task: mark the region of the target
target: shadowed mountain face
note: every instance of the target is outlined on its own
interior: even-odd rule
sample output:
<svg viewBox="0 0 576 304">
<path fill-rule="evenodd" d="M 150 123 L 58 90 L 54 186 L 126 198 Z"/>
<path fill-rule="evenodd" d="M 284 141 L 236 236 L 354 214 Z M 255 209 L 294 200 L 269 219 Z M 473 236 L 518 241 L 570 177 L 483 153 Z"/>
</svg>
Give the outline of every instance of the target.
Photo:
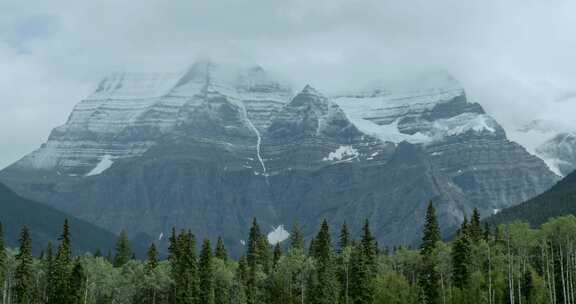
<svg viewBox="0 0 576 304">
<path fill-rule="evenodd" d="M 576 214 L 576 204 L 574 204 L 576 197 L 576 172 L 573 172 L 560 181 L 550 189 L 538 196 L 523 203 L 504 210 L 486 220 L 493 225 L 511 222 L 515 220 L 521 220 L 530 223 L 533 227 L 537 227 L 554 217 L 558 217 L 572 214 Z"/>
<path fill-rule="evenodd" d="M 30 229 L 33 242 L 33 251 L 37 254 L 46 248 L 48 242 L 52 242 L 55 251 L 59 243 L 58 239 L 61 235 L 63 222 L 67 218 L 70 224 L 72 233 L 72 241 L 74 249 L 77 253 L 90 252 L 94 253 L 97 249 L 103 252 L 113 251 L 117 237 L 113 233 L 89 223 L 66 214 L 51 207 L 20 197 L 3 184 L 0 184 L 0 221 L 3 225 L 6 244 L 9 247 L 17 248 L 19 245 L 20 229 L 25 225 Z M 146 249 L 135 243 L 135 248 L 139 255 L 143 255 Z"/>
<path fill-rule="evenodd" d="M 234 68 L 201 61 L 184 73 L 171 75 L 121 75 L 105 79 L 95 93 L 78 105 L 65 125 L 54 130 L 46 144 L 0 173 L 0 178 L 23 195 L 45 201 L 56 207 L 114 232 L 126 229 L 144 239 L 164 241 L 172 226 L 192 229 L 200 238 L 222 235 L 233 252 L 239 253 L 252 217 L 257 216 L 265 231 L 299 220 L 308 236 L 314 233 L 324 217 L 336 226 L 346 220 L 351 227 L 359 228 L 366 217 L 370 220 L 379 242 L 384 245 L 418 243 L 427 201 L 435 200 L 442 228 L 448 233 L 458 225 L 465 214 L 477 206 L 484 214 L 519 203 L 546 190 L 557 178 L 542 161 L 508 139 L 499 124 L 484 112 L 480 105 L 468 102 L 462 89 L 449 77 L 422 89 L 383 90 L 379 88 L 355 92 L 329 98 L 309 86 L 294 95 L 287 85 L 275 80 L 259 67 Z"/>
</svg>

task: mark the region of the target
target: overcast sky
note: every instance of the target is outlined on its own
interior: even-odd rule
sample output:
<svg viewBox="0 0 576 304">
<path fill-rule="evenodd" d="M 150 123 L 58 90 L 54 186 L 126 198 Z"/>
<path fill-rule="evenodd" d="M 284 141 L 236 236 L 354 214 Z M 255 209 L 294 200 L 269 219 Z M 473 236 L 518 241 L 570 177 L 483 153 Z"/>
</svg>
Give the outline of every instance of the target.
<svg viewBox="0 0 576 304">
<path fill-rule="evenodd" d="M 199 54 L 212 53 L 235 60 L 258 63 L 267 69 L 284 75 L 299 84 L 309 82 L 321 90 L 329 91 L 421 68 L 446 69 L 461 81 L 473 101 L 479 102 L 505 126 L 514 126 L 541 116 L 576 122 L 576 113 L 569 103 L 575 100 L 562 101 L 562 97 L 576 91 L 576 0 L 369 0 L 363 1 L 345 0 L 224 0 L 98 0 L 94 1 L 60 0 L 1 0 L 0 9 L 0 168 L 18 159 L 44 142 L 52 128 L 65 122 L 73 106 L 89 93 L 102 76 L 115 71 L 180 70 L 191 64 Z M 554 110 L 562 102 L 562 111 Z"/>
</svg>

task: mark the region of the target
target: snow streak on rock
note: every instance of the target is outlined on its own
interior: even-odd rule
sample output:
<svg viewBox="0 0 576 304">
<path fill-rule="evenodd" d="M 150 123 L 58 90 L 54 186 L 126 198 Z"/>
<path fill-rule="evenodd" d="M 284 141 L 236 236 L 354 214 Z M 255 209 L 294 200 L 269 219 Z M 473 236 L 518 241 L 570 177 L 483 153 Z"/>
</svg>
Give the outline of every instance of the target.
<svg viewBox="0 0 576 304">
<path fill-rule="evenodd" d="M 112 157 L 109 155 L 105 155 L 92 171 L 91 171 L 85 176 L 90 176 L 99 175 L 112 166 L 113 162 Z"/>
</svg>

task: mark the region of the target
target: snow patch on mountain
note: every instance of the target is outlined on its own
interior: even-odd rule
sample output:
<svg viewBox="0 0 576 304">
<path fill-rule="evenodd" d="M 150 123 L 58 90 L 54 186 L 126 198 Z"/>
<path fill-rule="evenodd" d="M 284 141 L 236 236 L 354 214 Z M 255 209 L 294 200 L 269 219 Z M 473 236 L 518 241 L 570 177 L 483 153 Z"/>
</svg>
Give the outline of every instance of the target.
<svg viewBox="0 0 576 304">
<path fill-rule="evenodd" d="M 284 225 L 279 225 L 270 232 L 267 236 L 268 242 L 273 245 L 280 243 L 284 241 L 289 238 L 290 234 L 289 232 L 285 230 Z"/>
<path fill-rule="evenodd" d="M 468 113 L 464 113 L 457 116 L 446 119 L 441 119 L 434 122 L 432 131 L 436 137 L 456 136 L 470 132 L 482 132 L 486 131 L 492 133 L 496 132 L 498 125 L 495 120 L 486 114 Z"/>
<path fill-rule="evenodd" d="M 323 158 L 324 161 L 334 161 L 351 160 L 357 158 L 359 155 L 359 153 L 354 147 L 350 146 L 339 146 L 335 151 L 331 152 L 330 152 L 328 156 Z"/>
<path fill-rule="evenodd" d="M 399 143 L 403 141 L 415 144 L 418 143 L 425 143 L 431 140 L 428 136 L 419 132 L 414 134 L 405 134 L 400 132 L 398 128 L 398 120 L 397 120 L 390 124 L 382 125 L 377 124 L 374 122 L 367 119 L 359 118 L 350 118 L 350 121 L 362 132 L 380 139 L 381 140 L 387 142 Z"/>
<path fill-rule="evenodd" d="M 85 175 L 87 176 L 91 176 L 98 175 L 102 173 L 111 167 L 113 164 L 112 156 L 108 155 L 104 155 L 100 161 L 90 172 Z"/>
</svg>

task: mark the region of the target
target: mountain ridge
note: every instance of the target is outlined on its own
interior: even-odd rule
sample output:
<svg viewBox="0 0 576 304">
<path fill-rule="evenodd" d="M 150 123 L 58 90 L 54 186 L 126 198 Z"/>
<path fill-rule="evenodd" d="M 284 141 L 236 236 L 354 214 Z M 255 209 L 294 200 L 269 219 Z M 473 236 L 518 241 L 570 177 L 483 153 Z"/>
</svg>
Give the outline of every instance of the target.
<svg viewBox="0 0 576 304">
<path fill-rule="evenodd" d="M 145 234 L 150 240 L 168 232 L 171 226 L 190 228 L 202 235 L 213 238 L 222 235 L 229 246 L 240 252 L 242 231 L 255 215 L 265 226 L 276 227 L 304 217 L 303 227 L 317 227 L 324 216 L 334 225 L 344 220 L 344 214 L 355 214 L 352 220 L 360 226 L 365 217 L 374 222 L 381 244 L 415 243 L 420 237 L 421 214 L 430 198 L 437 201 L 442 230 L 454 230 L 466 214 L 476 207 L 484 214 L 519 203 L 546 190 L 557 178 L 542 161 L 508 139 L 502 127 L 477 104 L 468 102 L 464 90 L 448 82 L 447 88 L 428 88 L 414 91 L 386 92 L 329 97 L 308 86 L 295 94 L 283 84 L 270 79 L 261 67 L 240 71 L 212 64 L 199 63 L 178 81 L 170 80 L 169 93 L 153 101 L 104 99 L 103 105 L 94 106 L 93 99 L 84 100 L 75 110 L 67 124 L 56 129 L 46 145 L 0 173 L 0 178 L 22 194 L 43 201 L 115 232 L 124 229 Z M 145 81 L 141 89 L 111 85 L 103 86 L 127 96 L 162 91 L 147 87 Z M 33 167 L 34 161 L 42 162 L 43 158 L 55 166 L 49 170 Z"/>
</svg>

